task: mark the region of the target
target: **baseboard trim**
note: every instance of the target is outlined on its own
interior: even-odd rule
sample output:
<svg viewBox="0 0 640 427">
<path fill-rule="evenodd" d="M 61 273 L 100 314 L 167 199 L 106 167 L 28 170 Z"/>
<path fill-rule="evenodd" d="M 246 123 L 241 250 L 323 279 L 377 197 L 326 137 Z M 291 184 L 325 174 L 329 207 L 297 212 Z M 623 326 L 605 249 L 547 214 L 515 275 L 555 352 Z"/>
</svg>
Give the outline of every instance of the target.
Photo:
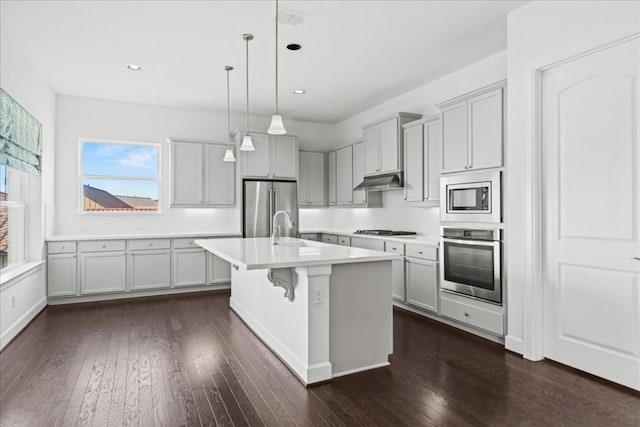
<svg viewBox="0 0 640 427">
<path fill-rule="evenodd" d="M 505 338 L 505 348 L 510 351 L 523 355 L 524 353 L 524 344 L 523 339 L 508 335 Z"/>
<path fill-rule="evenodd" d="M 9 327 L 0 337 L 0 350 L 4 349 L 32 320 L 47 306 L 47 299 L 45 297 L 40 300 Z"/>
<path fill-rule="evenodd" d="M 230 284 L 220 284 L 204 286 L 179 288 L 171 288 L 148 291 L 140 291 L 124 292 L 109 294 L 80 296 L 74 297 L 50 298 L 48 300 L 48 305 L 76 304 L 74 303 L 94 302 L 114 300 L 166 295 L 178 294 L 196 292 L 201 292 L 219 290 L 230 289 Z"/>
</svg>

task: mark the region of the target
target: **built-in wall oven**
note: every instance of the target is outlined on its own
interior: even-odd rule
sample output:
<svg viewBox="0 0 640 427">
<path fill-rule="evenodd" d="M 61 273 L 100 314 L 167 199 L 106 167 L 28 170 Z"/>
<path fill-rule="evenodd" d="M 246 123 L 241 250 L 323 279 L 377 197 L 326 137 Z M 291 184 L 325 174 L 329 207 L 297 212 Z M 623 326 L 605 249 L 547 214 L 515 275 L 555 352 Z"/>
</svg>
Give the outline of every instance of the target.
<svg viewBox="0 0 640 427">
<path fill-rule="evenodd" d="M 441 289 L 446 292 L 459 293 L 501 305 L 503 300 L 502 295 L 502 236 L 500 228 L 482 229 L 477 229 L 441 227 L 441 238 L 442 257 L 441 266 Z"/>
<path fill-rule="evenodd" d="M 501 171 L 490 171 L 488 172 L 479 172 L 450 175 L 441 177 L 441 220 L 451 222 L 484 222 L 501 223 Z"/>
</svg>

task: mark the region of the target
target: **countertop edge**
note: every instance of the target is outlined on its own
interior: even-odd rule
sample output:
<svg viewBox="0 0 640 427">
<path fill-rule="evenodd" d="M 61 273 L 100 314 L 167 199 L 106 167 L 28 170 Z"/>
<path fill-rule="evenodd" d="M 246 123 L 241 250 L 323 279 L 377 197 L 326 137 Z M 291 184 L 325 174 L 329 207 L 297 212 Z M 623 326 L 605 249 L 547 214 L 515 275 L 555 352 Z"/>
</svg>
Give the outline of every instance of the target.
<svg viewBox="0 0 640 427">
<path fill-rule="evenodd" d="M 348 231 L 341 231 L 325 229 L 314 229 L 306 230 L 298 230 L 298 234 L 307 234 L 322 233 L 343 236 L 355 237 L 382 240 L 393 241 L 401 243 L 416 244 L 439 247 L 439 236 L 423 236 L 419 235 L 415 237 L 403 237 L 405 238 L 390 236 L 382 236 L 374 235 L 358 234 Z"/>
<path fill-rule="evenodd" d="M 241 233 L 215 233 L 194 232 L 192 233 L 177 233 L 155 234 L 107 235 L 58 236 L 46 236 L 44 240 L 47 242 L 66 241 L 108 240 L 127 240 L 150 239 L 173 238 L 186 238 L 191 237 L 200 238 L 209 237 L 213 238 L 222 237 L 241 237 Z"/>
</svg>

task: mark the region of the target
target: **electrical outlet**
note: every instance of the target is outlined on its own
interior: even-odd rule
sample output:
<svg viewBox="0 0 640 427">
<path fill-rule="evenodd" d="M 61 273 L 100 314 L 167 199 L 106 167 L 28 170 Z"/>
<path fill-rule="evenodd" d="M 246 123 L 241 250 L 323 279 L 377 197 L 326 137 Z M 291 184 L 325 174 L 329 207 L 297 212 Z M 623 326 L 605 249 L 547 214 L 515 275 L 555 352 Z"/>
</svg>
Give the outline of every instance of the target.
<svg viewBox="0 0 640 427">
<path fill-rule="evenodd" d="M 316 304 L 322 304 L 323 302 L 322 290 L 320 289 L 314 289 L 313 298 L 313 303 Z"/>
</svg>

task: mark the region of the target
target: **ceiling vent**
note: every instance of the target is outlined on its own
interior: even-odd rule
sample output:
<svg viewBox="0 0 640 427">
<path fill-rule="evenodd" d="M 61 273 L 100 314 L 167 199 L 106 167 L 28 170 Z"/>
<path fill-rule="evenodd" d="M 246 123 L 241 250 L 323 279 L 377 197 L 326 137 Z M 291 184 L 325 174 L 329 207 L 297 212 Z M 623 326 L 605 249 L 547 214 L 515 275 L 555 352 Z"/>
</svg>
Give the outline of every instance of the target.
<svg viewBox="0 0 640 427">
<path fill-rule="evenodd" d="M 279 23 L 289 25 L 296 26 L 304 22 L 309 15 L 305 13 L 285 8 L 280 7 L 278 11 Z M 274 13 L 271 20 L 275 20 L 275 15 Z"/>
</svg>

